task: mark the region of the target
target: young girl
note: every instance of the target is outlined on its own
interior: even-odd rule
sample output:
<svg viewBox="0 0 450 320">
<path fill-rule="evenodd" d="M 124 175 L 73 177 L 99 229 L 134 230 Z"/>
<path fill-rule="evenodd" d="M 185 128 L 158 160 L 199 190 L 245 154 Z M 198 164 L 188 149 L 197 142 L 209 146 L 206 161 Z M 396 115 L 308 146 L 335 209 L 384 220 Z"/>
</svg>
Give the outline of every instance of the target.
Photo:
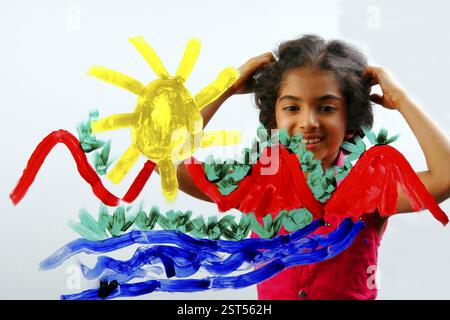
<svg viewBox="0 0 450 320">
<path fill-rule="evenodd" d="M 291 136 L 300 133 L 306 146 L 313 154 L 315 159 L 321 160 L 324 169 L 343 164 L 345 153 L 339 148 L 344 140 L 352 141 L 355 135 L 364 136 L 361 125 L 372 126 L 373 120 L 371 101 L 386 108 L 400 112 L 417 138 L 426 159 L 428 170 L 416 173 L 438 204 L 450 197 L 450 141 L 446 134 L 428 117 L 392 79 L 384 69 L 367 65 L 365 57 L 354 47 L 342 41 L 327 41 L 315 35 L 305 35 L 298 39 L 282 43 L 277 52 L 277 59 L 269 52 L 251 59 L 240 68 L 240 79 L 223 96 L 202 111 L 205 126 L 227 98 L 234 94 L 255 93 L 255 102 L 260 111 L 259 120 L 268 129 L 286 129 Z M 377 294 L 374 274 L 377 266 L 377 251 L 387 223 L 387 217 L 382 217 L 376 212 L 362 216 L 366 225 L 348 249 L 332 259 L 309 265 L 292 267 L 257 285 L 258 299 L 375 299 Z M 192 181 L 183 164 L 178 169 L 178 182 L 181 190 L 202 200 L 211 201 Z M 412 212 L 408 199 L 399 188 L 397 213 Z M 383 95 L 370 94 L 371 87 L 378 84 L 382 88 Z M 328 233 L 327 227 L 322 227 L 316 233 Z"/>
</svg>

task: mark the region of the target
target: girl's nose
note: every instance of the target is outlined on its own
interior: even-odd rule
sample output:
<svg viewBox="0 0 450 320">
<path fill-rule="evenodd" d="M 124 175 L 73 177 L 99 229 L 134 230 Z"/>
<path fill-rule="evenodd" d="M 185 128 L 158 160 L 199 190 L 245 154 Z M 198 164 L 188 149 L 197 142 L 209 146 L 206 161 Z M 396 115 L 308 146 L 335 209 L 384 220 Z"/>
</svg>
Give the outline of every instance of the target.
<svg viewBox="0 0 450 320">
<path fill-rule="evenodd" d="M 299 116 L 299 126 L 302 130 L 304 132 L 308 132 L 312 131 L 317 128 L 319 124 L 318 121 L 317 116 L 314 111 L 310 111 L 306 110 L 301 114 Z"/>
</svg>

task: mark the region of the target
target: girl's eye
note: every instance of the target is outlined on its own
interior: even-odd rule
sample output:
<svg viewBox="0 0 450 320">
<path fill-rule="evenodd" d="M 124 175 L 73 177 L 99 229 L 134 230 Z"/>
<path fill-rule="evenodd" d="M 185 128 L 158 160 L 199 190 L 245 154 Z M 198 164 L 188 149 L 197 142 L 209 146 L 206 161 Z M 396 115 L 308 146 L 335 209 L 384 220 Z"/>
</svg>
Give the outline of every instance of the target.
<svg viewBox="0 0 450 320">
<path fill-rule="evenodd" d="M 335 107 L 329 105 L 326 105 L 322 106 L 318 109 L 322 112 L 329 113 L 335 111 Z"/>
<path fill-rule="evenodd" d="M 286 111 L 292 111 L 290 112 L 294 111 L 298 111 L 299 109 L 299 107 L 297 106 L 291 105 L 293 106 L 288 106 L 282 109 Z"/>
</svg>

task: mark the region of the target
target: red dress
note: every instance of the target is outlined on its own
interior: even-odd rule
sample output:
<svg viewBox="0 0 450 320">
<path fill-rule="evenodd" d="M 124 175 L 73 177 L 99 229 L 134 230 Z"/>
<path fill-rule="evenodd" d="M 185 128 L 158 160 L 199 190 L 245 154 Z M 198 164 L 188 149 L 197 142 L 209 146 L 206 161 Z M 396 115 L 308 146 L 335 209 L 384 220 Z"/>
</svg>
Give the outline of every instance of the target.
<svg viewBox="0 0 450 320">
<path fill-rule="evenodd" d="M 362 216 L 367 228 L 362 229 L 351 245 L 345 250 L 333 258 L 319 263 L 291 267 L 262 282 L 257 285 L 258 299 L 263 300 L 293 300 L 316 299 L 356 299 L 360 300 L 375 299 L 377 295 L 377 290 L 375 282 L 375 274 L 378 257 L 378 249 L 381 239 L 376 227 L 376 215 L 372 214 Z M 329 227 L 321 227 L 314 233 L 330 233 Z"/>
<path fill-rule="evenodd" d="M 224 212 L 234 207 L 244 213 L 254 213 L 257 220 L 261 223 L 265 213 L 269 213 L 274 217 L 282 210 L 290 210 L 306 207 L 316 219 L 326 217 L 325 221 L 332 226 L 320 227 L 315 233 L 330 234 L 346 216 L 363 219 L 366 227 L 362 229 L 349 247 L 333 258 L 309 265 L 291 267 L 257 285 L 259 299 L 375 299 L 377 294 L 375 278 L 378 256 L 378 249 L 384 230 L 379 231 L 379 215 L 387 217 L 396 213 L 397 189 L 399 184 L 408 198 L 414 212 L 425 208 L 429 209 L 433 216 L 445 226 L 448 222 L 448 218 L 438 205 L 404 157 L 391 146 L 377 145 L 365 152 L 325 205 L 317 201 L 300 175 L 304 174 L 298 164 L 297 155 L 288 151 L 284 146 L 279 149 L 280 169 L 274 174 L 263 174 L 272 154 L 271 149 L 266 149 L 253 168 L 253 172 L 239 183 L 239 187 L 227 196 L 222 195 L 215 184 L 209 181 L 203 172 L 204 168 L 201 164 L 186 164 L 187 168 L 194 182 L 218 205 L 219 211 Z M 335 165 L 344 165 L 345 156 L 341 150 Z M 278 234 L 286 234 L 282 226 Z M 295 176 L 299 180 L 288 180 Z M 377 209 L 381 214 L 374 214 Z M 252 237 L 258 236 L 252 232 Z"/>
<path fill-rule="evenodd" d="M 319 263 L 291 267 L 266 280 L 257 285 L 258 299 L 263 300 L 296 300 L 319 299 L 375 299 L 377 295 L 377 290 L 375 282 L 375 273 L 377 265 L 378 253 L 381 237 L 378 233 L 376 225 L 376 214 L 367 214 L 362 217 L 367 227 L 362 229 L 351 245 L 341 253 L 333 258 Z M 321 233 L 330 233 L 333 228 L 324 226 L 318 229 L 314 234 Z M 344 164 L 345 156 L 341 150 L 336 165 Z M 253 232 L 251 237 L 258 237 Z M 285 233 L 283 229 L 280 234 Z"/>
</svg>

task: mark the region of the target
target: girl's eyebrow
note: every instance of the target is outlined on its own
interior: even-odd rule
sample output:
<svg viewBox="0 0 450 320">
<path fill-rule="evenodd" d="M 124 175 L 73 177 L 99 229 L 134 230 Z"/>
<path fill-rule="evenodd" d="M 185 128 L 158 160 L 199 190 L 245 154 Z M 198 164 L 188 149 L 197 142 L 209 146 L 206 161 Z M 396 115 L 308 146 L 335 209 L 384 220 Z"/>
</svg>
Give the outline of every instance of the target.
<svg viewBox="0 0 450 320">
<path fill-rule="evenodd" d="M 278 101 L 287 100 L 299 101 L 300 102 L 304 100 L 300 98 L 295 96 L 289 95 L 284 95 L 284 96 L 279 98 Z"/>
<path fill-rule="evenodd" d="M 336 100 L 343 101 L 343 99 L 339 97 L 332 94 L 329 94 L 322 96 L 317 99 L 320 101 L 332 99 Z"/>
<path fill-rule="evenodd" d="M 343 99 L 335 95 L 331 94 L 327 94 L 317 98 L 318 101 L 328 100 L 332 99 L 336 100 L 343 101 Z M 287 100 L 291 100 L 299 102 L 302 102 L 303 100 L 302 98 L 290 95 L 284 95 L 284 96 L 279 98 L 278 101 Z"/>
</svg>

